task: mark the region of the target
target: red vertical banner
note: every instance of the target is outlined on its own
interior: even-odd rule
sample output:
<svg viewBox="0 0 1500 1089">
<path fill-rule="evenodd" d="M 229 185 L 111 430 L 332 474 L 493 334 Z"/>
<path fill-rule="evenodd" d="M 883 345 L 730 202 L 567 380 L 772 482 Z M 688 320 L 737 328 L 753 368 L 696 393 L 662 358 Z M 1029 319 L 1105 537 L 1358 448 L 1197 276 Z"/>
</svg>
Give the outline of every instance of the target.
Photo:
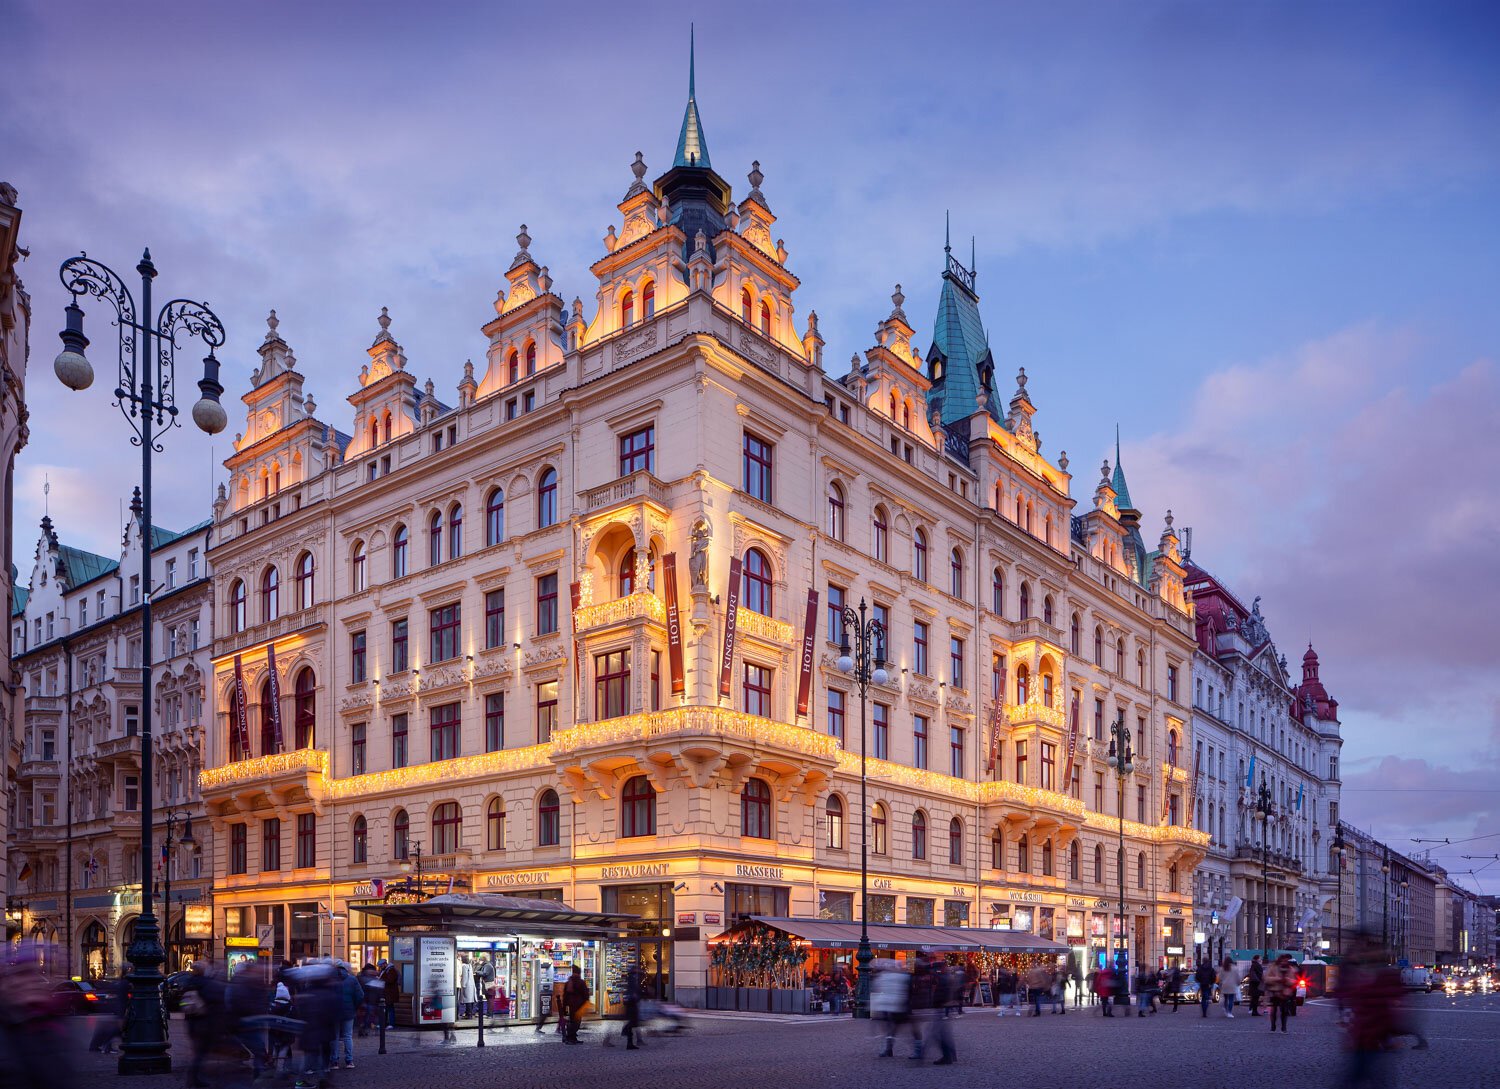
<svg viewBox="0 0 1500 1089">
<path fill-rule="evenodd" d="M 581 670 L 576 614 L 581 606 L 581 582 L 575 581 L 569 585 L 571 610 L 570 619 L 570 630 L 572 634 L 572 647 L 575 712 L 580 720 L 583 716 L 582 707 Z"/>
<path fill-rule="evenodd" d="M 726 615 L 718 694 L 721 699 L 729 696 L 731 691 L 731 679 L 737 629 L 737 617 L 739 606 L 740 586 L 742 563 L 740 557 L 732 557 L 730 564 L 728 590 L 725 601 Z"/>
<path fill-rule="evenodd" d="M 253 755 L 250 747 L 248 727 L 248 703 L 244 679 L 241 655 L 236 654 L 234 662 L 234 705 L 232 726 L 239 737 L 239 745 L 242 759 L 247 759 Z"/>
<path fill-rule="evenodd" d="M 1075 689 L 1071 705 L 1070 723 L 1064 773 L 1062 781 L 1062 790 L 1065 794 L 1071 786 L 1071 776 L 1075 761 L 1080 725 L 1080 701 L 1078 693 Z"/>
<path fill-rule="evenodd" d="M 665 582 L 670 683 L 670 693 L 675 696 L 685 695 L 685 681 L 684 658 L 677 585 L 675 552 L 665 554 L 662 558 L 663 574 Z"/>
<path fill-rule="evenodd" d="M 272 734 L 275 751 L 279 753 L 285 751 L 281 709 L 281 697 L 279 677 L 276 666 L 273 643 L 267 645 L 268 664 L 268 677 Z"/>
<path fill-rule="evenodd" d="M 986 768 L 987 772 L 994 772 L 999 762 L 1000 750 L 1000 740 L 1005 691 L 1008 671 L 1006 660 L 1001 655 L 998 690 L 992 693 L 992 699 L 989 729 L 989 741 Z"/>
<path fill-rule="evenodd" d="M 799 716 L 808 714 L 817 631 L 817 613 L 819 598 L 819 592 L 811 588 L 808 593 L 804 627 L 800 650 L 799 678 L 797 692 L 797 713 Z"/>
</svg>

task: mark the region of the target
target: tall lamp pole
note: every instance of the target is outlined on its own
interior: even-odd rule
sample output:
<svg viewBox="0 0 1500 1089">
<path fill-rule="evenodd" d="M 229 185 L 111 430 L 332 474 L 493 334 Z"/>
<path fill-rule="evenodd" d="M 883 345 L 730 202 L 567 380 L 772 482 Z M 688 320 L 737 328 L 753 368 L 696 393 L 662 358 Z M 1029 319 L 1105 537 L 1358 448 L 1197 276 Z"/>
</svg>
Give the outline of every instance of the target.
<svg viewBox="0 0 1500 1089">
<path fill-rule="evenodd" d="M 886 633 L 879 619 L 867 618 L 867 603 L 862 597 L 857 611 L 847 605 L 842 612 L 840 654 L 837 664 L 840 671 L 853 677 L 858 688 L 860 700 L 861 861 L 861 935 L 856 955 L 857 973 L 855 1017 L 869 1018 L 870 984 L 869 966 L 873 958 L 868 931 L 868 849 L 867 750 L 867 697 L 870 684 L 882 686 L 890 680 L 886 668 Z"/>
<path fill-rule="evenodd" d="M 82 296 L 91 296 L 113 305 L 118 331 L 118 380 L 112 396 L 134 433 L 130 441 L 142 450 L 139 511 L 142 530 L 141 609 L 142 643 L 141 660 L 141 911 L 127 955 L 132 965 L 131 996 L 124 1022 L 119 1074 L 157 1074 L 170 1072 L 166 1016 L 161 997 L 163 951 L 153 903 L 152 870 L 153 847 L 152 632 L 152 454 L 161 450 L 159 440 L 176 424 L 179 411 L 175 401 L 175 355 L 179 337 L 198 338 L 209 347 L 198 386 L 201 395 L 191 411 L 196 426 L 212 435 L 225 428 L 228 416 L 218 400 L 223 391 L 214 350 L 225 342 L 225 330 L 219 318 L 203 303 L 173 298 L 153 315 L 152 282 L 157 272 L 147 249 L 136 268 L 141 280 L 141 308 L 137 317 L 136 303 L 124 281 L 108 267 L 84 255 L 68 259 L 61 265 L 60 278 L 73 299 L 65 309 L 66 325 L 60 336 L 64 347 L 53 363 L 58 380 L 72 390 L 84 390 L 93 383 L 93 368 L 84 354 L 89 342 L 83 332 Z"/>
<path fill-rule="evenodd" d="M 1126 863 L 1123 835 L 1123 817 L 1125 802 L 1125 781 L 1133 771 L 1133 752 L 1131 739 L 1122 708 L 1110 732 L 1110 743 L 1107 759 L 1117 776 L 1118 827 L 1117 867 L 1119 883 L 1119 915 L 1120 943 L 1114 957 L 1116 970 L 1128 969 L 1128 929 L 1126 923 L 1125 888 L 1125 867 Z"/>
<path fill-rule="evenodd" d="M 1332 846 L 1335 862 L 1338 885 L 1337 897 L 1338 911 L 1337 948 L 1338 954 L 1342 960 L 1344 951 L 1343 942 L 1344 921 L 1343 910 L 1343 886 L 1344 858 L 1347 850 L 1347 846 L 1342 833 L 1342 825 L 1337 825 Z"/>
<path fill-rule="evenodd" d="M 1389 849 L 1385 848 L 1381 867 L 1383 888 L 1382 899 L 1382 945 L 1388 961 L 1392 960 L 1389 925 L 1389 878 L 1390 868 Z"/>
<path fill-rule="evenodd" d="M 1263 917 L 1263 961 L 1269 962 L 1269 949 L 1272 935 L 1271 912 L 1269 898 L 1269 876 L 1268 857 L 1270 820 L 1274 812 L 1274 807 L 1272 795 L 1263 775 L 1254 804 L 1254 817 L 1261 830 L 1262 874 L 1262 894 L 1261 913 Z"/>
<path fill-rule="evenodd" d="M 1400 936 L 1397 949 L 1398 960 L 1409 958 L 1408 944 L 1409 938 L 1410 910 L 1410 901 L 1408 892 L 1409 882 L 1409 874 L 1404 870 L 1399 882 L 1401 899 L 1401 910 L 1399 918 L 1399 928 Z"/>
<path fill-rule="evenodd" d="M 192 833 L 191 816 L 187 811 L 169 807 L 165 820 L 165 834 L 163 842 L 163 907 L 165 940 L 164 947 L 168 975 L 175 970 L 172 955 L 173 944 L 171 910 L 171 887 L 172 865 L 175 847 L 198 848 Z M 174 839 L 174 830 L 178 824 L 182 825 L 180 834 Z"/>
</svg>

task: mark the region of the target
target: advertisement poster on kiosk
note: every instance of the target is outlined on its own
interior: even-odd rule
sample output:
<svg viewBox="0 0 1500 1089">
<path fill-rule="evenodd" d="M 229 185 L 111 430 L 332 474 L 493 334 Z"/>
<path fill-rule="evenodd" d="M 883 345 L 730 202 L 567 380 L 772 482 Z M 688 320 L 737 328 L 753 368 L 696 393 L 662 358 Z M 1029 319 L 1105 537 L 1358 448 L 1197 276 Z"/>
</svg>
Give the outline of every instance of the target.
<svg viewBox="0 0 1500 1089">
<path fill-rule="evenodd" d="M 452 937 L 424 936 L 418 939 L 418 1020 L 420 1024 L 453 1024 L 456 1018 L 455 969 L 455 943 Z"/>
</svg>

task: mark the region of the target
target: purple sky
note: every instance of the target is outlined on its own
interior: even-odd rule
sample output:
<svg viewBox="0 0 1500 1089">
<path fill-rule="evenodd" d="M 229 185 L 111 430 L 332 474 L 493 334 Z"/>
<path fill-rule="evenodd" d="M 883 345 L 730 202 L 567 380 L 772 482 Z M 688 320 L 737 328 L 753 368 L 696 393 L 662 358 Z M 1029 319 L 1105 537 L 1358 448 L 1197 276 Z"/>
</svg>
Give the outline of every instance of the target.
<svg viewBox="0 0 1500 1089">
<path fill-rule="evenodd" d="M 1345 716 L 1345 814 L 1391 841 L 1495 835 L 1437 855 L 1457 873 L 1485 865 L 1459 856 L 1500 852 L 1500 677 L 1493 624 L 1500 611 L 1500 371 L 1500 213 L 1500 10 L 1489 4 L 1133 4 L 778 5 L 697 15 L 699 99 L 714 166 L 739 189 L 754 158 L 802 286 L 797 311 L 818 310 L 832 368 L 868 345 L 898 280 L 925 345 L 936 301 L 945 208 L 965 249 L 976 234 L 982 306 L 1003 384 L 1024 364 L 1048 451 L 1068 450 L 1083 504 L 1120 421 L 1126 471 L 1153 538 L 1166 507 L 1194 529 L 1195 558 L 1262 603 L 1274 636 L 1293 663 L 1311 637 Z M 103 387 L 67 396 L 49 372 L 65 300 L 54 270 L 79 248 L 125 271 L 149 244 L 161 272 L 157 291 L 208 300 L 224 320 L 232 433 L 267 309 L 275 306 L 325 418 L 340 424 L 383 305 L 415 371 L 450 399 L 464 359 L 483 355 L 482 326 L 523 221 L 564 298 L 594 295 L 589 274 L 639 148 L 655 174 L 669 165 L 685 92 L 687 9 L 673 5 L 529 5 L 57 3 L 13 2 L 0 175 L 20 188 L 31 258 L 21 269 L 37 306 L 30 390 L 33 440 L 17 464 L 17 558 L 27 569 L 46 476 L 63 537 L 107 554 L 117 546 L 117 509 L 138 475 Z M 176 525 L 202 518 L 227 445 L 182 430 L 158 466 L 159 523 Z M 102 309 L 89 312 L 97 369 L 113 359 Z M 1499 863 L 1477 882 L 1500 892 Z"/>
</svg>

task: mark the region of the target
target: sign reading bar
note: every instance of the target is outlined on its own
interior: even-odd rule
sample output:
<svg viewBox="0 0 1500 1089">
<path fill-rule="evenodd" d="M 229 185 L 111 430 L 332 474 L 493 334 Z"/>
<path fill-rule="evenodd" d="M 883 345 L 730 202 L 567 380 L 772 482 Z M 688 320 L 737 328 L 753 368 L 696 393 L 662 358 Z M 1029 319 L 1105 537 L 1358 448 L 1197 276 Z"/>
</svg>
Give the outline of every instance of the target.
<svg viewBox="0 0 1500 1089">
<path fill-rule="evenodd" d="M 796 710 L 797 716 L 806 715 L 808 711 L 817 633 L 817 612 L 819 597 L 818 591 L 809 589 L 802 638 Z"/>
<path fill-rule="evenodd" d="M 251 755 L 248 727 L 248 703 L 243 674 L 242 657 L 237 654 L 234 660 L 234 705 L 231 712 L 234 719 L 234 727 L 238 735 L 241 759 L 248 759 Z"/>
<path fill-rule="evenodd" d="M 685 672 L 678 595 L 675 552 L 663 555 L 663 575 L 665 580 L 670 683 L 670 693 L 676 697 L 685 694 Z"/>
<path fill-rule="evenodd" d="M 727 698 L 730 694 L 739 604 L 742 563 L 740 557 L 732 557 L 730 564 L 728 590 L 725 601 L 726 613 L 724 632 L 724 639 L 719 682 L 719 698 Z"/>
<path fill-rule="evenodd" d="M 756 878 L 778 880 L 783 880 L 783 868 L 778 866 L 743 864 L 736 864 L 736 877 Z"/>
<path fill-rule="evenodd" d="M 275 660 L 274 644 L 267 644 L 268 684 L 270 702 L 270 713 L 274 750 L 279 753 L 285 751 L 285 747 L 281 711 L 281 695 L 279 678 Z"/>
</svg>

